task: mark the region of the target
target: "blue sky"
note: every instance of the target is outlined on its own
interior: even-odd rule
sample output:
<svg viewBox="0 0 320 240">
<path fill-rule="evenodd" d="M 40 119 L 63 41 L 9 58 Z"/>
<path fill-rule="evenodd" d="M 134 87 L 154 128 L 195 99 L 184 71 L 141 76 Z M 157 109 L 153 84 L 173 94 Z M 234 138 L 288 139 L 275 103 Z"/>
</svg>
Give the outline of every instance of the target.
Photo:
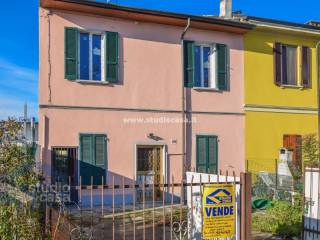
<svg viewBox="0 0 320 240">
<path fill-rule="evenodd" d="M 38 0 L 8 0 L 1 1 L 0 18 L 0 27 L 1 31 L 0 38 L 0 120 L 10 116 L 14 116 L 18 117 L 22 115 L 24 102 L 28 102 L 30 115 L 37 116 L 38 94 L 38 30 Z M 244 14 L 304 23 L 309 20 L 320 20 L 320 0 L 233 0 L 233 10 L 242 10 Z M 113 3 L 135 7 L 146 8 L 199 15 L 218 14 L 219 4 L 219 0 L 117 0 L 112 0 Z M 103 2 L 107 2 L 107 0 L 99 0 Z"/>
</svg>

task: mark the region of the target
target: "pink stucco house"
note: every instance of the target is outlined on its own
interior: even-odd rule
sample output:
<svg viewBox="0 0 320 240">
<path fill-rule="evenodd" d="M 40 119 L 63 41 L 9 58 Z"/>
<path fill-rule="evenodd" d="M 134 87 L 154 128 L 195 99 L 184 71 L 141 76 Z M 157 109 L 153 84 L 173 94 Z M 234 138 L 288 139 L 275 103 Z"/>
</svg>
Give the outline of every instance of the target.
<svg viewBox="0 0 320 240">
<path fill-rule="evenodd" d="M 123 175 L 127 181 L 132 180 L 140 181 L 145 175 L 148 180 L 159 182 L 169 182 L 172 176 L 180 182 L 186 170 L 193 169 L 199 172 L 216 173 L 219 169 L 239 172 L 245 170 L 244 151 L 244 114 L 243 107 L 244 99 L 243 34 L 251 29 L 250 25 L 221 18 L 194 16 L 130 8 L 82 0 L 41 0 L 39 12 L 40 29 L 39 140 L 42 149 L 41 156 L 43 170 L 48 182 L 67 181 L 69 174 L 72 182 L 85 184 L 101 184 L 102 179 L 109 184 L 114 176 L 117 182 Z"/>
</svg>

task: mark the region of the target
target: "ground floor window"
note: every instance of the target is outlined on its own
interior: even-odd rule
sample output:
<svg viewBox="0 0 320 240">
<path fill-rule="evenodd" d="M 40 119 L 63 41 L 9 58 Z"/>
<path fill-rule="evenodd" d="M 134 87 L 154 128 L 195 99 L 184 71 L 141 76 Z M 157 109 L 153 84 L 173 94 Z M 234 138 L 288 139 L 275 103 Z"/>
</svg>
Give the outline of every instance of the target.
<svg viewBox="0 0 320 240">
<path fill-rule="evenodd" d="M 105 184 L 106 166 L 106 135 L 102 134 L 80 134 L 80 170 L 79 174 L 82 179 L 82 185 L 89 185 L 93 182 L 93 185 L 98 185 L 102 183 L 102 177 Z"/>
<path fill-rule="evenodd" d="M 217 173 L 218 161 L 218 140 L 217 136 L 205 135 L 198 135 L 196 138 L 196 168 L 197 172 L 204 173 L 210 173 L 215 174 Z"/>
</svg>

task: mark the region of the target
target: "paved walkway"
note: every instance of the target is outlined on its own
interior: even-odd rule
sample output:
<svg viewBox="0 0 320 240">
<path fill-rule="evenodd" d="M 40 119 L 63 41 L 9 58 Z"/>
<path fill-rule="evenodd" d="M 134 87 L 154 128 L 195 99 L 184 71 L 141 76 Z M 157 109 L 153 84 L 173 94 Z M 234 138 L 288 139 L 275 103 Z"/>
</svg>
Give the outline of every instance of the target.
<svg viewBox="0 0 320 240">
<path fill-rule="evenodd" d="M 272 234 L 267 233 L 263 233 L 253 232 L 252 235 L 252 239 L 255 240 L 282 240 L 282 238 L 273 236 Z"/>
</svg>

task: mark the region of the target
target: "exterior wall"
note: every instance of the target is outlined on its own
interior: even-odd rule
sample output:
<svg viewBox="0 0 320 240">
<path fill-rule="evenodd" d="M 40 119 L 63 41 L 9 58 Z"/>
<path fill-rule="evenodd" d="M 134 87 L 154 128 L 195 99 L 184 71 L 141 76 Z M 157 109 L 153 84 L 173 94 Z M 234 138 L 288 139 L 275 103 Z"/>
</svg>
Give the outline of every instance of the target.
<svg viewBox="0 0 320 240">
<path fill-rule="evenodd" d="M 51 71 L 51 103 L 56 105 L 108 107 L 176 110 L 181 110 L 181 91 L 182 67 L 180 37 L 182 32 L 181 28 L 162 25 L 142 23 L 82 15 L 59 12 L 55 12 L 50 17 L 51 30 L 50 35 L 51 51 L 50 55 Z M 120 76 L 120 83 L 113 86 L 82 84 L 64 79 L 64 26 L 105 31 L 114 31 L 119 32 L 120 62 L 119 72 Z M 211 32 L 191 29 L 184 38 L 196 41 L 225 43 L 230 47 L 231 91 L 222 94 L 208 91 L 191 91 L 192 97 L 191 109 L 195 111 L 208 111 L 241 112 L 243 104 L 243 42 L 241 35 L 216 32 Z M 39 100 L 40 104 L 48 104 L 49 93 L 48 84 L 48 21 L 41 10 L 40 27 L 40 56 L 41 60 L 40 71 L 40 93 Z"/>
<path fill-rule="evenodd" d="M 245 125 L 245 156 L 247 164 L 247 168 L 251 171 L 260 171 L 264 170 L 274 172 L 275 170 L 275 161 L 279 156 L 278 149 L 283 146 L 283 134 L 294 134 L 303 135 L 317 132 L 317 83 L 316 50 L 317 39 L 297 34 L 293 35 L 286 33 L 254 30 L 246 34 L 244 38 L 245 54 L 245 108 L 246 112 Z M 273 45 L 275 41 L 287 44 L 300 46 L 309 46 L 311 49 L 311 88 L 287 87 L 279 87 L 274 84 L 274 66 Z M 300 49 L 298 49 L 298 82 L 301 82 L 301 70 Z"/>
<path fill-rule="evenodd" d="M 123 175 L 129 180 L 134 179 L 135 157 L 135 144 L 167 144 L 167 150 L 169 154 L 167 158 L 168 166 L 168 176 L 172 176 L 174 169 L 180 169 L 181 165 L 181 146 L 177 144 L 169 144 L 171 139 L 181 139 L 181 129 L 178 124 L 155 124 L 125 123 L 125 119 L 131 119 L 140 118 L 144 119 L 153 118 L 159 118 L 164 115 L 160 113 L 141 113 L 114 111 L 108 112 L 96 110 L 87 111 L 85 110 L 61 109 L 49 110 L 47 109 L 40 112 L 48 118 L 47 125 L 47 137 L 49 140 L 49 149 L 46 158 L 50 160 L 50 146 L 79 146 L 79 133 L 103 133 L 107 135 L 107 162 L 106 166 L 108 174 L 108 182 L 112 182 L 112 176 L 115 176 L 115 180 L 121 180 Z M 155 143 L 155 142 L 147 138 L 148 133 L 152 133 L 164 139 Z M 181 178 L 181 170 L 174 173 L 178 180 Z M 169 116 L 175 118 L 180 116 L 176 114 L 170 114 Z M 47 169 L 50 173 L 50 162 L 48 162 Z M 72 119 L 77 119 L 76 122 L 70 121 Z"/>
<path fill-rule="evenodd" d="M 317 114 L 302 114 L 280 113 L 251 112 L 247 112 L 245 122 L 246 134 L 245 138 L 246 146 L 246 151 L 247 168 L 251 171 L 263 171 L 276 172 L 276 161 L 279 157 L 279 150 L 283 145 L 283 134 L 293 134 L 304 135 L 314 133 L 317 131 Z"/>
<path fill-rule="evenodd" d="M 264 106 L 272 106 L 312 108 L 317 109 L 317 79 L 316 56 L 316 49 L 317 39 L 304 36 L 295 35 L 295 36 L 283 33 L 269 33 L 256 30 L 248 33 L 244 36 L 245 60 L 245 104 L 248 105 L 250 104 Z M 300 46 L 307 46 L 311 48 L 311 75 L 312 87 L 307 89 L 293 88 L 284 88 L 274 85 L 274 68 L 273 45 L 275 41 L 287 44 Z M 298 81 L 301 81 L 301 68 L 298 67 Z M 298 50 L 298 64 L 296 65 L 300 66 L 300 53 Z"/>
<path fill-rule="evenodd" d="M 43 148 L 43 157 L 46 174 L 50 176 L 50 150 L 52 146 L 79 146 L 79 133 L 103 133 L 107 135 L 107 168 L 110 173 L 132 179 L 134 172 L 134 143 L 165 144 L 168 157 L 167 177 L 174 175 L 177 180 L 181 179 L 182 149 L 182 123 L 124 123 L 126 118 L 138 118 L 142 119 L 167 117 L 177 119 L 181 118 L 182 98 L 181 92 L 182 80 L 182 66 L 180 36 L 183 29 L 175 27 L 85 15 L 54 11 L 48 18 L 46 10 L 40 8 L 40 82 L 39 91 L 40 113 L 40 143 Z M 244 153 L 243 134 L 244 130 L 243 99 L 243 39 L 241 35 L 218 32 L 212 32 L 190 29 L 185 38 L 197 41 L 226 43 L 230 49 L 230 91 L 226 92 L 203 91 L 191 89 L 186 90 L 187 107 L 197 122 L 188 125 L 187 130 L 188 161 L 191 161 L 191 167 L 195 165 L 195 134 L 211 134 L 219 136 L 219 167 L 225 170 L 229 164 L 238 172 L 244 170 Z M 110 85 L 92 84 L 85 84 L 64 79 L 64 26 L 105 31 L 114 31 L 119 32 L 120 62 L 119 72 L 120 80 L 119 84 Z M 148 133 L 153 133 L 163 139 L 156 142 L 147 138 Z M 174 145 L 171 140 L 178 140 Z M 50 58 L 47 52 L 49 46 Z"/>
<path fill-rule="evenodd" d="M 45 109 L 40 113 L 48 119 L 46 123 L 47 129 L 46 135 L 49 142 L 48 150 L 45 157 L 50 160 L 50 146 L 79 146 L 79 133 L 105 133 L 107 136 L 107 167 L 109 174 L 108 178 L 110 183 L 112 176 L 125 176 L 130 179 L 134 179 L 135 148 L 135 144 L 162 144 L 166 145 L 167 151 L 167 174 L 168 180 L 173 176 L 177 179 L 181 178 L 181 143 L 181 123 L 130 123 L 131 119 L 160 119 L 164 117 L 175 119 L 179 119 L 180 114 L 174 113 L 167 114 L 163 113 L 143 113 L 114 111 L 108 112 L 96 110 L 87 111 L 74 109 Z M 244 161 L 235 161 L 234 158 L 240 159 L 245 151 L 238 146 L 242 146 L 242 132 L 238 130 L 243 128 L 243 116 L 226 117 L 213 115 L 211 116 L 197 114 L 193 117 L 196 121 L 192 129 L 192 136 L 187 143 L 191 143 L 189 155 L 190 153 L 195 160 L 195 138 L 197 134 L 206 134 L 217 135 L 219 138 L 219 168 L 226 169 L 228 165 L 237 172 L 244 170 Z M 156 142 L 147 138 L 148 133 L 152 133 L 164 139 Z M 177 139 L 179 143 L 175 144 L 170 143 L 172 139 Z M 47 171 L 50 172 L 50 161 L 47 164 Z M 40 125 L 44 125 L 44 120 L 42 117 Z M 70 119 L 77 119 L 77 122 L 70 121 Z"/>
</svg>

